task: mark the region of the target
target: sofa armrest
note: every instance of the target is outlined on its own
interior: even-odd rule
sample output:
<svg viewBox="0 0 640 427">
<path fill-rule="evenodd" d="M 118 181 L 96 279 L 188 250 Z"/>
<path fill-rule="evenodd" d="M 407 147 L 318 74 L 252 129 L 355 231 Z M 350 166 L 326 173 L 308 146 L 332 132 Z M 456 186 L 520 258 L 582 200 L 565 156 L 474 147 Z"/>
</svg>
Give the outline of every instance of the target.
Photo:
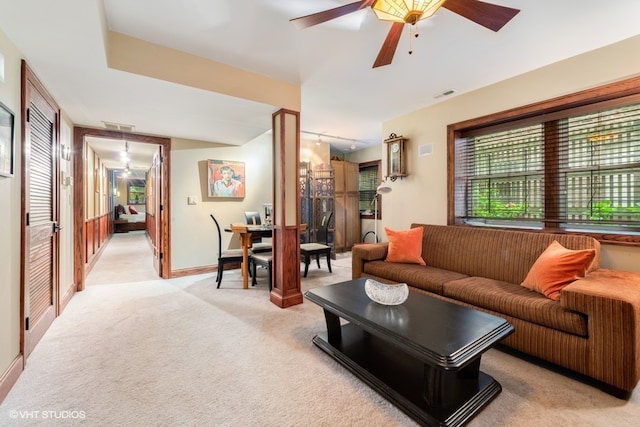
<svg viewBox="0 0 640 427">
<path fill-rule="evenodd" d="M 364 271 L 364 266 L 365 262 L 377 260 L 383 260 L 387 257 L 388 242 L 381 243 L 359 244 L 352 247 L 352 280 L 361 277 Z"/>
<path fill-rule="evenodd" d="M 562 290 L 560 302 L 565 308 L 586 314 L 588 320 L 589 346 L 589 369 L 593 377 L 627 391 L 633 390 L 640 378 L 640 274 L 606 269 L 598 269 L 569 285 Z"/>
</svg>

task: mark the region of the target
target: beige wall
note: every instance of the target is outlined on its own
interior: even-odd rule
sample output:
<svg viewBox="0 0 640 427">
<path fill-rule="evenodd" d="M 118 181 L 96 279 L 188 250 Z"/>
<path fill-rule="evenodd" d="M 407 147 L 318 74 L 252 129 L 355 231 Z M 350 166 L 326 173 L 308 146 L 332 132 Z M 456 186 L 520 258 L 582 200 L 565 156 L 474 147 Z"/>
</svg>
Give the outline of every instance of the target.
<svg viewBox="0 0 640 427">
<path fill-rule="evenodd" d="M 0 377 L 4 374 L 8 367 L 19 354 L 20 350 L 20 237 L 21 197 L 21 133 L 20 129 L 21 117 L 20 111 L 21 63 L 21 55 L 14 46 L 6 37 L 4 33 L 0 30 L 0 52 L 4 57 L 4 82 L 0 82 L 0 101 L 14 112 L 16 125 L 14 139 L 16 148 L 15 153 L 15 177 L 0 177 Z"/>
<path fill-rule="evenodd" d="M 268 132 L 242 146 L 227 146 L 215 147 L 208 143 L 202 143 L 177 139 L 172 139 L 171 165 L 171 270 L 217 265 L 217 234 L 214 223 L 209 216 L 212 212 L 222 227 L 238 222 L 245 223 L 244 212 L 258 210 L 263 214 L 262 203 L 271 203 L 273 179 L 272 164 L 272 134 Z M 207 197 L 207 159 L 239 161 L 245 162 L 245 171 L 246 197 L 242 200 L 218 200 Z M 240 247 L 237 241 L 231 241 L 232 234 L 222 231 L 223 249 L 230 247 Z M 195 197 L 196 205 L 187 204 L 188 197 Z"/>
<path fill-rule="evenodd" d="M 300 144 L 300 162 L 310 162 L 312 168 L 321 164 L 328 164 L 330 161 L 330 145 L 325 143 L 317 144 L 315 140 L 305 139 L 301 139 Z"/>
<path fill-rule="evenodd" d="M 73 161 L 69 160 L 60 159 L 61 184 L 60 187 L 60 212 L 59 223 L 62 228 L 59 234 L 60 238 L 60 270 L 59 279 L 60 281 L 59 292 L 62 297 L 74 286 L 73 263 L 74 256 L 73 249 L 73 229 L 74 201 L 73 182 L 65 183 L 64 178 L 73 176 Z M 60 146 L 72 147 L 73 124 L 63 112 L 61 119 L 60 140 Z"/>
<path fill-rule="evenodd" d="M 394 133 L 409 138 L 407 153 L 409 178 L 390 184 L 394 191 L 384 196 L 386 201 L 382 224 L 394 228 L 406 228 L 413 222 L 446 224 L 447 176 L 446 130 L 448 124 L 454 123 L 579 91 L 640 74 L 640 55 L 631 53 L 640 52 L 640 36 L 542 68 L 473 92 L 468 93 L 383 123 L 383 135 Z M 637 261 L 640 255 L 640 248 L 608 245 L 602 245 L 602 267 L 640 272 L 640 265 Z M 420 144 L 433 144 L 433 153 L 422 158 L 417 155 Z M 380 147 L 383 162 L 386 158 L 384 147 Z"/>
</svg>

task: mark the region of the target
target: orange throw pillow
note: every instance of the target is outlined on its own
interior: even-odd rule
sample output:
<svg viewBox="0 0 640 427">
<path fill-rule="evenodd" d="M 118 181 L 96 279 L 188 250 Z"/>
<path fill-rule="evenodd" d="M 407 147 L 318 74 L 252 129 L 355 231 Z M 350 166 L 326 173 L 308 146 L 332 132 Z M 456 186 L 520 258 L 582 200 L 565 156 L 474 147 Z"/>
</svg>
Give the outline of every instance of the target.
<svg viewBox="0 0 640 427">
<path fill-rule="evenodd" d="M 408 263 L 426 265 L 421 256 L 422 248 L 423 227 L 418 227 L 401 231 L 393 230 L 385 227 L 385 231 L 389 240 L 388 253 L 385 261 L 395 263 Z"/>
<path fill-rule="evenodd" d="M 587 269 L 595 257 L 595 249 L 575 250 L 565 249 L 560 243 L 554 240 L 538 258 L 521 284 L 524 287 L 543 294 L 547 297 L 556 301 L 560 299 L 561 289 L 581 277 L 584 277 Z"/>
</svg>

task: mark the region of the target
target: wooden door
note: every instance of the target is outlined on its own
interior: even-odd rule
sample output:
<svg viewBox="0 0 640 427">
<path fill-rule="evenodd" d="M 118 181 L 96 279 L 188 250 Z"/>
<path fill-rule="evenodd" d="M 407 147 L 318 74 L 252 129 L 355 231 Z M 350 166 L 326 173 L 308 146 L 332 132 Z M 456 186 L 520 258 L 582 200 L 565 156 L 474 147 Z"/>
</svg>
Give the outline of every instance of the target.
<svg viewBox="0 0 640 427">
<path fill-rule="evenodd" d="M 345 219 L 346 205 L 347 201 L 346 198 L 345 193 L 336 193 L 335 198 L 335 203 L 334 222 L 335 226 L 334 235 L 334 247 L 336 252 L 343 252 L 345 249 L 346 236 L 345 233 Z"/>
<path fill-rule="evenodd" d="M 162 171 L 162 151 L 163 147 L 159 146 L 154 156 L 153 162 L 149 171 L 149 177 L 148 182 L 149 188 L 147 189 L 149 197 L 148 203 L 153 215 L 147 214 L 147 221 L 153 222 L 146 228 L 151 235 L 150 237 L 153 246 L 154 268 L 159 276 L 163 278 L 162 269 L 162 233 L 162 219 L 163 215 L 162 204 L 162 187 L 161 183 Z"/>
<path fill-rule="evenodd" d="M 58 108 L 23 61 L 23 120 L 24 124 L 22 169 L 22 209 L 23 241 L 21 281 L 22 281 L 24 325 L 23 334 L 23 351 L 26 359 L 57 315 L 58 307 L 57 299 L 59 272 L 59 235 L 58 230 L 59 202 L 58 187 L 59 165 L 57 153 L 59 152 L 58 135 Z"/>
<path fill-rule="evenodd" d="M 360 241 L 360 229 L 359 196 L 359 192 L 350 192 L 345 194 L 345 208 L 344 219 L 345 227 L 344 246 L 344 250 L 350 251 L 354 245 Z"/>
</svg>

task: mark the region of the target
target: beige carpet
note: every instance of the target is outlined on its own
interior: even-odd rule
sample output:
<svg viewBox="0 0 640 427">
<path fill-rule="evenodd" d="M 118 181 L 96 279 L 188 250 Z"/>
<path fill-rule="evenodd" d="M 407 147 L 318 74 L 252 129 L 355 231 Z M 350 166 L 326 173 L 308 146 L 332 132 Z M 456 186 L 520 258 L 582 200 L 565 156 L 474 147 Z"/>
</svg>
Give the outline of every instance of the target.
<svg viewBox="0 0 640 427">
<path fill-rule="evenodd" d="M 259 286 L 243 291 L 238 270 L 225 272 L 221 289 L 215 289 L 215 274 L 210 274 L 167 280 L 154 279 L 148 243 L 143 233 L 115 234 L 89 278 L 85 292 L 76 294 L 61 317 L 57 318 L 28 360 L 26 369 L 0 407 L 0 426 L 29 425 L 74 426 L 404 426 L 415 425 L 410 419 L 310 343 L 314 334 L 325 329 L 322 309 L 309 302 L 283 310 L 268 302 L 265 271 L 259 271 Z M 640 417 L 640 400 L 637 391 L 629 401 L 619 400 L 592 387 L 497 350 L 491 350 L 482 358 L 482 370 L 495 377 L 503 385 L 503 392 L 469 423 L 473 426 L 636 426 Z M 324 263 L 319 271 L 314 263 L 302 284 L 303 290 L 351 278 L 349 254 L 333 261 L 334 274 L 329 274 Z"/>
</svg>

